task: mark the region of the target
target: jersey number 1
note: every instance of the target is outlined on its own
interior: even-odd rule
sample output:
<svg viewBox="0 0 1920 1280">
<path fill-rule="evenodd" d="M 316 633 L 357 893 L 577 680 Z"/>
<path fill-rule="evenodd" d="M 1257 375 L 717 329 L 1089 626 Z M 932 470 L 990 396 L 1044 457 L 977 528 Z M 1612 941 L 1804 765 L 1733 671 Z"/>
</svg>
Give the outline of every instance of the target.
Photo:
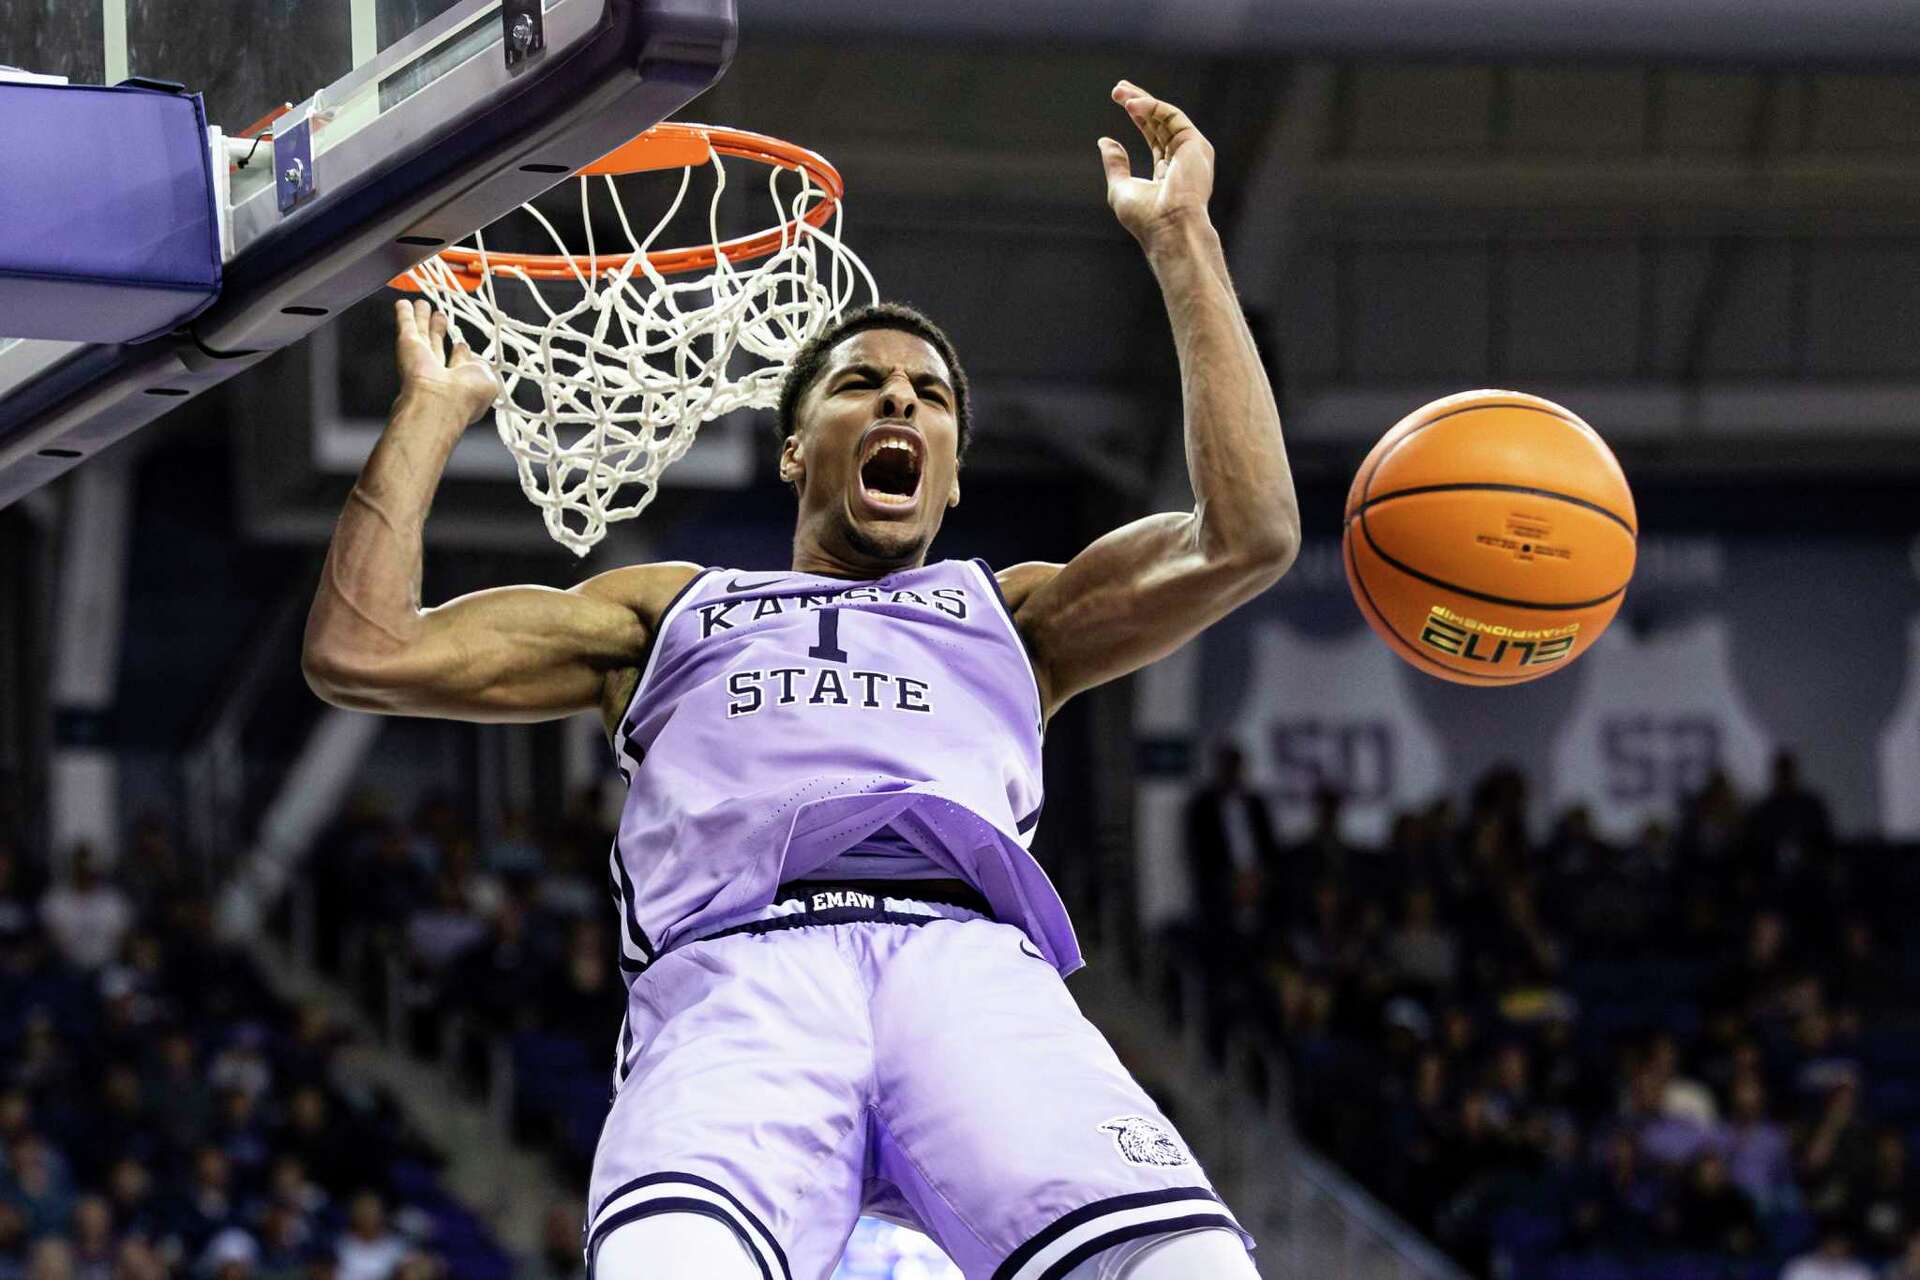
<svg viewBox="0 0 1920 1280">
<path fill-rule="evenodd" d="M 848 661 L 848 654 L 838 645 L 838 607 L 828 607 L 818 610 L 819 624 L 818 642 L 809 649 L 809 656 L 823 660 L 844 663 Z"/>
</svg>

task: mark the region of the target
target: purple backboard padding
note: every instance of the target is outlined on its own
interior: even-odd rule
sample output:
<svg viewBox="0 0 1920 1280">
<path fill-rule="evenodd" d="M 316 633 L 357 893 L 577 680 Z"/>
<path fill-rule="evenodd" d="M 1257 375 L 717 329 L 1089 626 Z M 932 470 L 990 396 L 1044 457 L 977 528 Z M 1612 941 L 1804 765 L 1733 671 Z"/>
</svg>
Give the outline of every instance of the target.
<svg viewBox="0 0 1920 1280">
<path fill-rule="evenodd" d="M 0 336 L 119 343 L 139 342 L 181 326 L 212 303 L 221 287 L 221 259 L 213 178 L 204 112 L 199 96 L 135 87 L 102 87 L 0 82 Z"/>
</svg>

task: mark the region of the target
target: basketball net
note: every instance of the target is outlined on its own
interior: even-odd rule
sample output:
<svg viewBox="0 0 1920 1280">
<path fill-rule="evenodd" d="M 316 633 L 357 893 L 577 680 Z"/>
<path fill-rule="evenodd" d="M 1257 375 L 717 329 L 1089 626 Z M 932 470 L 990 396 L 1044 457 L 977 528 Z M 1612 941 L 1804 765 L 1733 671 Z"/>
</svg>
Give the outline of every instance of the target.
<svg viewBox="0 0 1920 1280">
<path fill-rule="evenodd" d="M 557 248 L 553 255 L 489 253 L 483 233 L 416 266 L 395 285 L 415 288 L 449 316 L 450 329 L 495 369 L 503 387 L 495 405 L 495 428 L 516 462 L 519 483 L 554 539 L 582 557 L 605 536 L 608 524 L 638 516 L 654 497 L 664 470 L 687 453 L 701 424 L 738 409 L 774 408 L 786 370 L 801 347 L 847 309 L 863 285 L 869 300 L 878 300 L 872 275 L 842 239 L 839 176 L 817 156 L 760 136 L 676 124 L 657 128 L 576 177 L 587 252 L 572 253 L 551 221 L 530 204 L 523 207 Z M 740 240 L 721 241 L 717 218 L 727 178 L 722 151 L 771 164 L 767 185 L 779 230 Z M 636 235 L 613 174 L 679 166 L 683 176 L 672 204 L 644 237 Z M 714 179 L 706 248 L 655 251 L 654 243 L 688 197 L 695 169 L 711 166 Z M 596 188 L 620 230 L 621 242 L 604 255 L 595 241 Z M 621 160 L 652 135 L 674 143 L 639 160 Z M 723 136 L 771 144 L 763 151 L 722 144 Z"/>
</svg>

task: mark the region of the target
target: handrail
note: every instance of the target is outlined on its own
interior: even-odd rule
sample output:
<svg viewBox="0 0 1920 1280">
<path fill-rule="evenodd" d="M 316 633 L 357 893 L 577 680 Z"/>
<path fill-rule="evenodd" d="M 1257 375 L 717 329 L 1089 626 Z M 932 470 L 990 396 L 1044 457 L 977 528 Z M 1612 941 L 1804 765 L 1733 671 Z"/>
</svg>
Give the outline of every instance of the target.
<svg viewBox="0 0 1920 1280">
<path fill-rule="evenodd" d="M 304 614 L 311 589 L 304 578 L 289 586 L 256 631 L 237 666 L 211 699 L 180 765 L 186 799 L 186 817 L 190 840 L 207 862 L 203 869 L 210 884 L 223 880 L 229 867 L 214 864 L 214 859 L 232 859 L 244 846 L 247 833 L 240 829 L 247 796 L 241 736 L 258 706 L 264 686 L 284 663 Z"/>
<path fill-rule="evenodd" d="M 1295 1143 L 1288 1155 L 1292 1174 L 1341 1207 L 1350 1220 L 1359 1225 L 1389 1251 L 1412 1267 L 1418 1275 L 1434 1280 L 1468 1280 L 1466 1273 L 1425 1239 L 1414 1232 L 1336 1166 L 1304 1145 Z"/>
</svg>

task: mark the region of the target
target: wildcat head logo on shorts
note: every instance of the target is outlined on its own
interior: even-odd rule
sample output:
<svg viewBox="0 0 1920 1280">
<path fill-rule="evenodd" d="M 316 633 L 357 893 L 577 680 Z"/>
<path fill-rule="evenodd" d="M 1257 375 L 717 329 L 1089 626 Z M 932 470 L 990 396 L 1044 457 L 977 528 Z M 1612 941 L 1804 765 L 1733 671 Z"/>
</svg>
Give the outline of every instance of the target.
<svg viewBox="0 0 1920 1280">
<path fill-rule="evenodd" d="M 1120 1155 L 1130 1163 L 1143 1166 L 1174 1167 L 1192 1163 L 1192 1157 L 1180 1142 L 1159 1123 L 1141 1116 L 1122 1116 L 1103 1123 L 1097 1127 L 1102 1131 L 1111 1133 Z"/>
</svg>

